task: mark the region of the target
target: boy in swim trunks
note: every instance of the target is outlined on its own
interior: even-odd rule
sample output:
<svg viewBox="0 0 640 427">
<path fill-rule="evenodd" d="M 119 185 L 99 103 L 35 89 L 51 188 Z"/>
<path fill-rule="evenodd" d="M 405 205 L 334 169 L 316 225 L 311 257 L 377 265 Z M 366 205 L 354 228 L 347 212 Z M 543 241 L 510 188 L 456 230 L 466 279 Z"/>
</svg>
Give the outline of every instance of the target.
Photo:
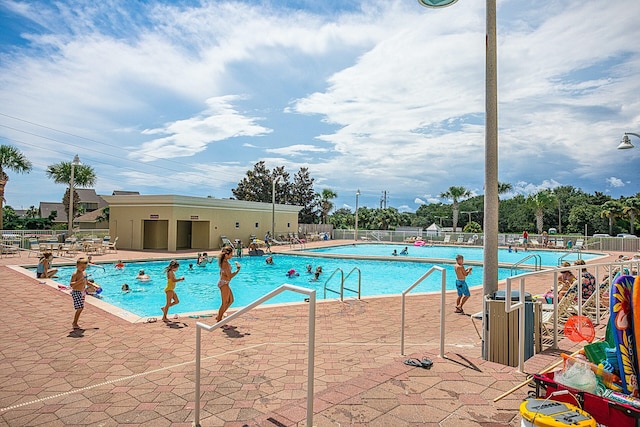
<svg viewBox="0 0 640 427">
<path fill-rule="evenodd" d="M 458 296 L 457 298 L 455 312 L 456 313 L 464 314 L 463 306 L 470 296 L 470 292 L 468 286 L 466 282 L 466 278 L 472 271 L 472 267 L 466 268 L 463 266 L 464 258 L 462 255 L 458 254 L 456 257 L 456 263 L 454 268 L 456 275 L 456 288 Z"/>
<path fill-rule="evenodd" d="M 76 263 L 77 269 L 73 274 L 70 280 L 71 294 L 73 301 L 75 312 L 72 327 L 75 329 L 80 329 L 78 323 L 80 315 L 83 310 L 84 306 L 85 291 L 88 285 L 87 279 L 85 271 L 89 261 L 85 258 L 79 258 Z"/>
<path fill-rule="evenodd" d="M 230 287 L 230 280 L 237 275 L 240 269 L 240 264 L 237 262 L 235 263 L 236 271 L 232 273 L 229 261 L 233 256 L 233 248 L 229 246 L 222 247 L 222 249 L 218 257 L 218 261 L 220 269 L 220 278 L 218 284 L 221 294 L 221 305 L 216 319 L 217 323 L 221 321 L 226 311 L 234 301 L 233 294 Z"/>
</svg>

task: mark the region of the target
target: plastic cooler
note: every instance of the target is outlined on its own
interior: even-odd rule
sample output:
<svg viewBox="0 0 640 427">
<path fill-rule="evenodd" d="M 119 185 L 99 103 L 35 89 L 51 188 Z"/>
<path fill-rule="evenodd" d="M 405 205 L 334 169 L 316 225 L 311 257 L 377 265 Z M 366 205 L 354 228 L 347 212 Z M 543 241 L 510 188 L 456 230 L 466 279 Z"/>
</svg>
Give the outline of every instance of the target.
<svg viewBox="0 0 640 427">
<path fill-rule="evenodd" d="M 577 400 L 581 408 L 588 413 L 596 420 L 599 425 L 611 427 L 640 427 L 640 409 L 625 404 L 612 401 L 606 398 L 589 393 L 577 390 L 554 381 L 554 372 L 542 374 L 534 374 L 533 378 L 536 386 L 536 397 L 541 398 L 549 398 L 552 400 L 569 403 L 575 405 Z M 568 390 L 571 394 L 551 396 L 551 393 L 560 390 Z"/>
</svg>

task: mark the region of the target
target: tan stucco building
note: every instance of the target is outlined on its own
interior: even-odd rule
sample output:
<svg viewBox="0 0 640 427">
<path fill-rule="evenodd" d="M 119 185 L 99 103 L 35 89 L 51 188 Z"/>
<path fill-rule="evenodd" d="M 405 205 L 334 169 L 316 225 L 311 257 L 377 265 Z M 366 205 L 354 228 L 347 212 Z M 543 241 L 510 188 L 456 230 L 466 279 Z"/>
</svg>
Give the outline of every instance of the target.
<svg viewBox="0 0 640 427">
<path fill-rule="evenodd" d="M 147 249 L 175 251 L 185 249 L 220 249 L 222 235 L 231 240 L 241 239 L 246 247 L 252 235 L 262 239 L 267 232 L 271 231 L 273 218 L 275 221 L 275 236 L 298 232 L 298 213 L 301 207 L 297 206 L 223 199 L 206 198 L 172 195 L 118 195 L 114 196 L 101 196 L 110 204 L 109 227 L 112 242 L 117 236 L 117 248 L 138 250 Z"/>
</svg>

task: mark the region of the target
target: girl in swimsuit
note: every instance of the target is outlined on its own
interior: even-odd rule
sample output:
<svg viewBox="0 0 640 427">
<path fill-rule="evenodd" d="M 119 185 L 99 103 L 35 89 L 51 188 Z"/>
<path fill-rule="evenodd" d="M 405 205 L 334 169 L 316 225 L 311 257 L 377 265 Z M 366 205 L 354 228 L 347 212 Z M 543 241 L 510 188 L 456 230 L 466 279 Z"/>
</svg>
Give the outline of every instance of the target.
<svg viewBox="0 0 640 427">
<path fill-rule="evenodd" d="M 173 306 L 179 303 L 178 297 L 175 291 L 175 286 L 177 282 L 184 280 L 184 276 L 176 279 L 175 272 L 179 267 L 179 263 L 175 260 L 171 260 L 168 266 L 164 269 L 167 276 L 167 284 L 165 289 L 166 299 L 166 305 L 161 308 L 163 315 L 162 321 L 167 322 L 170 320 L 167 317 L 169 307 Z"/>
<path fill-rule="evenodd" d="M 236 261 L 236 271 L 232 273 L 229 261 L 233 256 L 233 248 L 227 246 L 222 249 L 218 257 L 218 261 L 220 269 L 220 278 L 218 284 L 221 294 L 221 304 L 216 319 L 217 323 L 221 321 L 226 311 L 234 301 L 233 294 L 229 285 L 231 279 L 237 275 L 240 269 L 240 264 Z"/>
</svg>

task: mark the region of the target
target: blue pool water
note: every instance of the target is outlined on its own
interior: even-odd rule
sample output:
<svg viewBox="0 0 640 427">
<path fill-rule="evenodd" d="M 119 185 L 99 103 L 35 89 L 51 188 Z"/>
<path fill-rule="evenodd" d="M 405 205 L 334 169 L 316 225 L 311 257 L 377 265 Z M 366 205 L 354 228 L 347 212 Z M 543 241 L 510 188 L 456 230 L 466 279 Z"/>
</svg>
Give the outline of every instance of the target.
<svg viewBox="0 0 640 427">
<path fill-rule="evenodd" d="M 233 258 L 242 264 L 241 272 L 230 283 L 236 299 L 232 307 L 245 306 L 285 283 L 317 290 L 317 299 L 323 299 L 325 282 L 337 268 L 341 268 L 346 276 L 355 266 L 361 270 L 361 287 L 363 296 L 399 294 L 412 284 L 431 268 L 434 264 L 396 260 L 384 261 L 357 259 L 336 259 L 274 254 L 274 265 L 266 265 L 264 257 Z M 88 267 L 87 272 L 103 289 L 100 297 L 106 302 L 142 317 L 161 316 L 160 308 L 165 304 L 165 294 L 166 276 L 163 270 L 169 261 L 127 262 L 124 269 L 116 269 L 114 263 Z M 175 288 L 181 302 L 170 310 L 170 314 L 209 311 L 217 311 L 220 304 L 220 295 L 217 285 L 220 270 L 216 261 L 203 267 L 196 266 L 195 259 L 181 261 L 176 276 L 185 276 L 185 281 L 177 283 Z M 415 288 L 414 292 L 426 292 L 439 291 L 441 287 L 441 275 L 435 272 Z M 266 303 L 301 302 L 307 295 L 285 291 Z M 76 267 L 59 267 L 57 282 L 67 285 Z M 313 275 L 305 273 L 307 263 L 314 267 L 321 265 L 324 271 L 318 282 L 308 281 Z M 482 266 L 475 266 L 468 280 L 470 286 L 480 285 L 482 278 Z M 453 265 L 439 265 L 446 268 L 447 288 L 451 290 L 455 289 Z M 346 288 L 357 289 L 357 275 L 355 271 L 345 282 Z M 150 281 L 142 282 L 135 279 L 140 268 L 152 277 Z M 328 284 L 329 289 L 339 289 L 339 273 Z M 296 269 L 300 276 L 287 279 L 285 273 L 292 268 Z M 510 276 L 510 269 L 499 269 L 499 280 Z M 132 290 L 127 294 L 121 291 L 122 283 L 127 283 Z M 327 293 L 327 299 L 339 297 L 334 293 Z M 345 292 L 345 297 L 353 297 L 353 293 Z M 188 264 L 193 263 L 193 270 L 189 270 Z"/>
<path fill-rule="evenodd" d="M 483 261 L 483 248 L 477 247 L 438 245 L 430 246 L 422 246 L 374 243 L 372 244 L 342 245 L 308 250 L 310 252 L 343 255 L 372 256 L 390 256 L 395 249 L 399 253 L 406 246 L 408 250 L 408 257 L 439 259 L 447 259 L 453 262 L 457 254 L 463 255 L 466 260 Z M 572 263 L 579 258 L 576 252 L 543 250 L 535 250 L 512 252 L 502 248 L 498 252 L 498 262 L 512 265 L 530 255 L 537 255 L 541 257 L 543 266 L 557 267 L 560 257 Z M 601 256 L 601 254 L 581 252 L 582 259 L 589 260 Z M 523 263 L 529 265 L 534 265 L 535 261 L 531 258 Z"/>
</svg>

